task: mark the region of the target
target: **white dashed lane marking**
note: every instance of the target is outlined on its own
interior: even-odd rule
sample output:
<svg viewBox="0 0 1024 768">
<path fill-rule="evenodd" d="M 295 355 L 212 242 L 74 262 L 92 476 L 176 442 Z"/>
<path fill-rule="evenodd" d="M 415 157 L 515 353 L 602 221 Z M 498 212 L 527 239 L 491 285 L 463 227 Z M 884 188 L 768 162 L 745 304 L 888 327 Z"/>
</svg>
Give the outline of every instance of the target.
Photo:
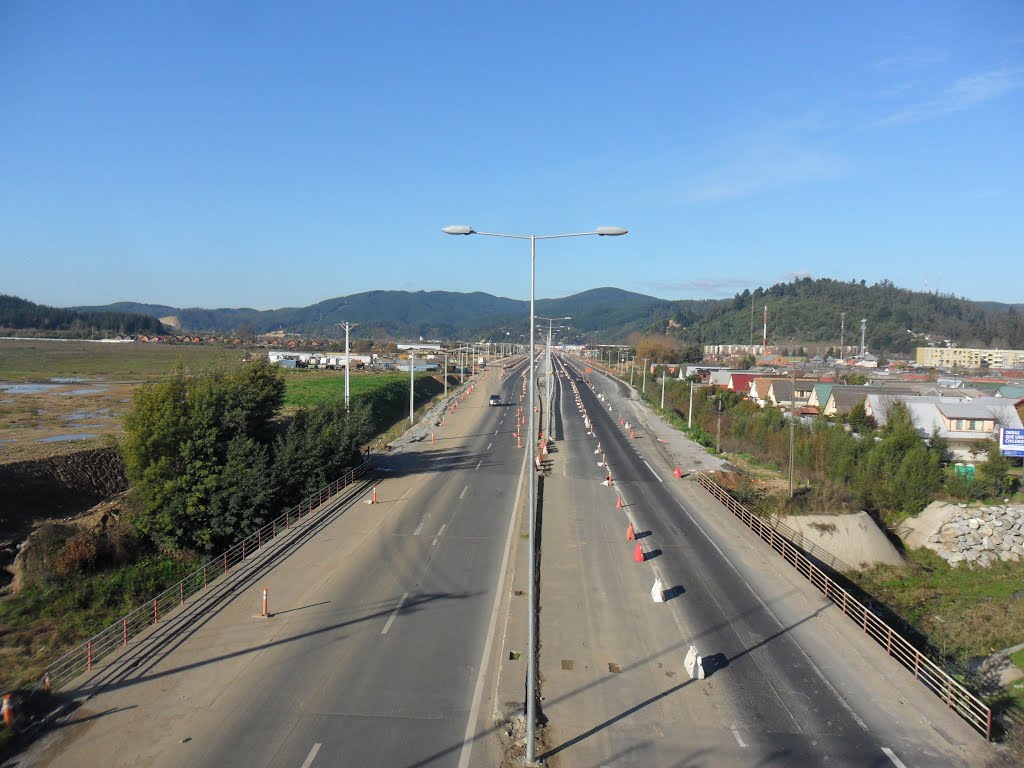
<svg viewBox="0 0 1024 768">
<path fill-rule="evenodd" d="M 391 627 L 401 608 L 410 593 L 406 592 L 401 597 L 392 613 L 381 632 L 382 635 L 386 635 Z"/>
</svg>

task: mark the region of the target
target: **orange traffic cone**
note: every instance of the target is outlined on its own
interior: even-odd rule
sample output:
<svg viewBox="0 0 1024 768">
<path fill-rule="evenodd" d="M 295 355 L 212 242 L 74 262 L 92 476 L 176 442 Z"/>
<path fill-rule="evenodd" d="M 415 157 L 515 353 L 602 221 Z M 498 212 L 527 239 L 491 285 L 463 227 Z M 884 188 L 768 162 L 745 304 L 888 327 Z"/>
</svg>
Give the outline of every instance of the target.
<svg viewBox="0 0 1024 768">
<path fill-rule="evenodd" d="M 634 562 L 645 562 L 645 555 L 641 544 L 638 542 L 634 551 Z"/>
<path fill-rule="evenodd" d="M 372 498 L 371 503 L 373 504 L 377 504 L 378 502 L 377 498 L 376 485 L 374 485 L 372 491 Z"/>
<path fill-rule="evenodd" d="M 626 540 L 635 540 L 635 532 L 632 523 L 630 523 L 627 528 L 626 533 Z"/>
<path fill-rule="evenodd" d="M 616 509 L 623 509 L 624 507 L 621 497 L 622 496 L 618 496 L 617 499 Z"/>
<path fill-rule="evenodd" d="M 5 725 L 9 728 L 13 728 L 14 715 L 14 711 L 11 694 L 4 694 L 2 701 L 2 712 Z"/>
</svg>

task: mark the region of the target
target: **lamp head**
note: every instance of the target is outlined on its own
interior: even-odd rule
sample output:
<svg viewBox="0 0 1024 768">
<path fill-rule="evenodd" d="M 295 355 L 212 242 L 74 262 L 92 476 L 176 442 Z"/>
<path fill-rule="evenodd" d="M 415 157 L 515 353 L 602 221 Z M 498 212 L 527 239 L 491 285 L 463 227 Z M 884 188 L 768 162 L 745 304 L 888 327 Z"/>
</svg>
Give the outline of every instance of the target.
<svg viewBox="0 0 1024 768">
<path fill-rule="evenodd" d="M 469 225 L 451 225 L 443 228 L 442 231 L 447 234 L 452 235 L 469 235 L 474 234 L 474 230 Z"/>
<path fill-rule="evenodd" d="M 594 230 L 596 234 L 602 236 L 619 236 L 627 234 L 629 230 L 619 227 L 598 227 Z"/>
</svg>

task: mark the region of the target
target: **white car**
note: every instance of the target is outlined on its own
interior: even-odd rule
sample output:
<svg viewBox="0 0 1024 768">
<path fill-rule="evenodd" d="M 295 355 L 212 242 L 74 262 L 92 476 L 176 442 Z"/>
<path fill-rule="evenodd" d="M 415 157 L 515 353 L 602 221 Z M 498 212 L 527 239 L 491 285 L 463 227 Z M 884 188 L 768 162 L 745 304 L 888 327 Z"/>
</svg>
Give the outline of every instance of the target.
<svg viewBox="0 0 1024 768">
<path fill-rule="evenodd" d="M 495 394 L 490 396 L 489 401 L 489 406 L 496 406 L 501 405 L 501 399 L 500 395 Z"/>
</svg>

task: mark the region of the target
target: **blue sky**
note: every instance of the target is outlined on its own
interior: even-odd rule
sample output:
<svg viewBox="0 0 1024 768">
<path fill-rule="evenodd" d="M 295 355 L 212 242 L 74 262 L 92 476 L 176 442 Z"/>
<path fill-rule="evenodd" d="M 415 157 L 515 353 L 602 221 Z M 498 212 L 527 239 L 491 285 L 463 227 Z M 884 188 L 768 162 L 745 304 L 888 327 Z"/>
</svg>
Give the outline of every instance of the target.
<svg viewBox="0 0 1024 768">
<path fill-rule="evenodd" d="M 265 3 L 251 2 L 0 3 L 0 291 L 59 306 L 128 300 L 184 306 L 302 306 L 325 298 L 373 289 L 483 291 L 520 299 L 529 297 L 528 245 L 520 241 L 444 236 L 439 228 L 456 222 L 487 231 L 542 234 L 586 231 L 603 224 L 630 228 L 625 238 L 578 238 L 538 244 L 537 296 L 552 298 L 608 284 L 669 299 L 718 297 L 804 275 L 896 283 L 986 300 L 1024 302 L 1024 2 L 820 3 L 547 2 Z"/>
</svg>

